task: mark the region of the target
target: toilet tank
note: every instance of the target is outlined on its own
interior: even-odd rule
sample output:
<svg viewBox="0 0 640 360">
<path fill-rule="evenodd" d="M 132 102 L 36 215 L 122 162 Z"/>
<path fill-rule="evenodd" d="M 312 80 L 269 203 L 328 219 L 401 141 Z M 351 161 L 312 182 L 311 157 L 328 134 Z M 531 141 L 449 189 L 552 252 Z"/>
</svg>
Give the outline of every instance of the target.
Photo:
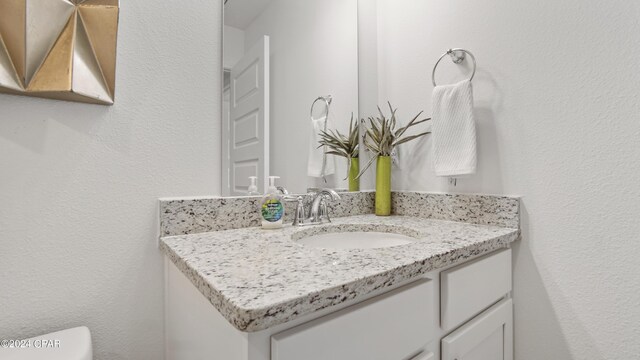
<svg viewBox="0 0 640 360">
<path fill-rule="evenodd" d="M 82 326 L 43 335 L 23 340 L 4 340 L 0 347 L 0 359 L 7 360 L 92 360 L 93 356 L 90 330 L 86 327 Z"/>
</svg>

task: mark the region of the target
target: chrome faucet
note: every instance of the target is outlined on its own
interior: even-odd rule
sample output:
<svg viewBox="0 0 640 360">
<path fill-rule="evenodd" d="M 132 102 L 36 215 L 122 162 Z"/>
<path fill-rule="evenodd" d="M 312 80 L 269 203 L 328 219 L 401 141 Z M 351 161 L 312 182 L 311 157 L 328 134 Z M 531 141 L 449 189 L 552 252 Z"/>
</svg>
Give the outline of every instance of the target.
<svg viewBox="0 0 640 360">
<path fill-rule="evenodd" d="M 331 189 L 322 189 L 314 194 L 311 206 L 309 219 L 311 223 L 320 223 L 327 222 L 331 222 L 329 215 L 327 204 L 327 200 L 332 200 L 336 201 L 342 199 L 337 192 Z"/>
<path fill-rule="evenodd" d="M 293 226 L 301 226 L 323 224 L 321 223 L 331 222 L 328 210 L 327 201 L 332 200 L 336 201 L 341 199 L 338 193 L 331 189 L 319 189 L 319 190 L 308 193 L 304 199 L 301 195 L 296 197 L 290 196 L 286 197 L 286 200 L 291 201 L 297 201 L 297 205 L 293 221 Z"/>
</svg>

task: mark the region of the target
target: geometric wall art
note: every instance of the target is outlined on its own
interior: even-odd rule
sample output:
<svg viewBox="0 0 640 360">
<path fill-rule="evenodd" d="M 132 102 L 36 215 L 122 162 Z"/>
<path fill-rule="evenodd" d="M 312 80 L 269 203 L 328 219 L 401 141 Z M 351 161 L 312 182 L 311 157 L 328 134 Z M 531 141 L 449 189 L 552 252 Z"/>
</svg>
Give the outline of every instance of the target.
<svg viewBox="0 0 640 360">
<path fill-rule="evenodd" d="M 112 105 L 115 97 L 115 80 L 116 52 L 119 10 L 119 0 L 0 0 L 0 92 L 4 93 L 107 105 Z"/>
</svg>

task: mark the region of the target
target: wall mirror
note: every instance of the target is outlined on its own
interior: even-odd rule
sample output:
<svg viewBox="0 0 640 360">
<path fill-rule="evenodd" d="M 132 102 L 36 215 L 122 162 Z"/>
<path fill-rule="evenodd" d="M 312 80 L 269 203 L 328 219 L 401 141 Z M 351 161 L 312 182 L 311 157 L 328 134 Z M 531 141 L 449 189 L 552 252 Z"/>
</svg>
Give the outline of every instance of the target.
<svg viewBox="0 0 640 360">
<path fill-rule="evenodd" d="M 316 167 L 309 168 L 309 151 L 319 151 L 316 144 L 312 144 L 313 120 L 324 119 L 329 104 L 327 128 L 339 130 L 343 134 L 348 133 L 351 115 L 358 118 L 358 0 L 226 0 L 224 5 L 223 56 L 224 79 L 223 83 L 222 180 L 222 195 L 227 196 L 247 195 L 250 176 L 257 176 L 259 192 L 264 192 L 267 175 L 280 176 L 278 183 L 292 193 L 304 193 L 309 187 L 328 187 L 347 190 L 348 160 L 335 156 L 327 156 L 326 163 L 321 165 L 327 176 L 312 176 Z"/>
</svg>

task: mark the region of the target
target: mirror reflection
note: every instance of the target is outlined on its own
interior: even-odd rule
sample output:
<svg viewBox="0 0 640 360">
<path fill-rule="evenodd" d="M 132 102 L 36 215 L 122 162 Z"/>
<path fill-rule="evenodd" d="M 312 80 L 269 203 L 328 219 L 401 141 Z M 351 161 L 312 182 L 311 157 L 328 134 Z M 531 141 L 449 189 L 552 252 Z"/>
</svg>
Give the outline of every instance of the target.
<svg viewBox="0 0 640 360">
<path fill-rule="evenodd" d="M 358 115 L 358 39 L 357 0 L 227 0 L 224 6 L 224 35 L 223 62 L 224 72 L 222 145 L 223 143 L 222 195 L 245 195 L 249 193 L 250 177 L 256 176 L 257 192 L 263 193 L 268 176 L 280 176 L 277 184 L 292 193 L 304 193 L 311 187 L 325 187 L 343 190 L 357 190 L 357 183 L 349 173 L 357 173 L 357 161 L 350 160 L 357 155 L 358 136 L 355 131 Z"/>
</svg>

